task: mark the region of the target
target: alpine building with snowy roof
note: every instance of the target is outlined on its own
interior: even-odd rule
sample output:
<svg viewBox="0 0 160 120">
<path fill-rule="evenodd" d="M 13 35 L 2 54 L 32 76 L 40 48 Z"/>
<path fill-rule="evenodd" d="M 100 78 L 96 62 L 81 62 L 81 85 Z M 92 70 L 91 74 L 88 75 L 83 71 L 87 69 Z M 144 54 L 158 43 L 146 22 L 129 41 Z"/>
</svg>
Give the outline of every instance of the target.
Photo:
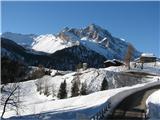
<svg viewBox="0 0 160 120">
<path fill-rule="evenodd" d="M 121 61 L 116 59 L 112 59 L 114 60 L 108 60 L 104 61 L 104 65 L 105 67 L 116 66 L 120 66 L 125 64 Z"/>
<path fill-rule="evenodd" d="M 143 63 L 156 62 L 156 58 L 157 59 L 155 55 L 152 53 L 142 53 L 140 57 L 134 60 L 136 61 L 134 62 Z"/>
</svg>

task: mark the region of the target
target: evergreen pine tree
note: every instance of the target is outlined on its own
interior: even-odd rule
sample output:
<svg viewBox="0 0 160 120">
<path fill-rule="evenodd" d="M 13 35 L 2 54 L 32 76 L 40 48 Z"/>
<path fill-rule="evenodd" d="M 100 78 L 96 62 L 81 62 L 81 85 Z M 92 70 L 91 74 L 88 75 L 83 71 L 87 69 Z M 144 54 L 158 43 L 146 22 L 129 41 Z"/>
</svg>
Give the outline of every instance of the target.
<svg viewBox="0 0 160 120">
<path fill-rule="evenodd" d="M 72 85 L 71 92 L 71 97 L 74 97 L 79 95 L 80 94 L 79 85 L 77 81 L 74 81 Z"/>
<path fill-rule="evenodd" d="M 81 71 L 79 71 L 81 67 L 81 63 L 79 63 L 76 67 L 77 74 L 76 72 L 76 77 L 73 82 L 72 84 L 71 93 L 71 97 L 74 97 L 80 95 L 80 86 L 79 88 L 80 84 L 80 79 L 79 75 L 80 73 L 79 72 Z"/>
<path fill-rule="evenodd" d="M 67 98 L 67 94 L 66 85 L 66 80 L 64 80 L 63 84 L 62 82 L 59 89 L 58 96 L 57 97 L 61 99 Z"/>
<path fill-rule="evenodd" d="M 82 83 L 82 86 L 80 92 L 81 95 L 87 95 L 87 87 L 86 83 Z"/>
<path fill-rule="evenodd" d="M 101 85 L 101 91 L 109 89 L 108 88 L 108 83 L 106 79 L 107 78 L 104 78 Z"/>
</svg>

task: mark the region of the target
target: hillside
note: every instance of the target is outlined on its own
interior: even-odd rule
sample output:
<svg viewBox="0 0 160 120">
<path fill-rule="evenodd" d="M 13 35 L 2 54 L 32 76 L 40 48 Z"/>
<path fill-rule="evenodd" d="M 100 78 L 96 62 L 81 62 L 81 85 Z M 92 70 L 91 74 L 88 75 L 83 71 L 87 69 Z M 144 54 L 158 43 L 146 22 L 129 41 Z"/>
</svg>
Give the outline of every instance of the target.
<svg viewBox="0 0 160 120">
<path fill-rule="evenodd" d="M 108 99 L 115 95 L 116 95 L 121 92 L 126 90 L 128 95 L 130 89 L 135 88 L 134 91 L 139 89 L 142 86 L 146 87 L 145 86 L 151 82 L 157 81 L 157 77 L 149 76 L 138 77 L 132 76 L 129 75 L 124 73 L 122 75 L 121 73 L 112 71 L 112 68 L 110 68 L 110 71 L 103 69 L 88 69 L 84 71 L 80 71 L 79 73 L 80 83 L 82 83 L 86 82 L 87 86 L 87 92 L 89 95 L 70 98 L 71 92 L 71 87 L 73 82 L 77 77 L 77 73 L 75 72 L 67 71 L 58 71 L 58 72 L 62 74 L 56 74 L 57 70 L 52 70 L 52 76 L 45 76 L 39 79 L 33 80 L 28 81 L 19 83 L 21 92 L 20 94 L 21 108 L 19 108 L 19 114 L 21 115 L 20 119 L 24 118 L 25 119 L 36 119 L 36 120 L 40 118 L 43 119 L 47 117 L 47 119 L 74 119 L 77 117 L 77 113 L 86 115 L 90 117 L 92 116 L 106 105 Z M 68 98 L 66 99 L 60 100 L 57 98 L 57 94 L 59 89 L 60 83 L 64 81 L 65 79 L 67 83 Z M 41 81 L 43 91 L 46 85 L 48 86 L 49 91 L 50 95 L 48 97 L 42 92 L 41 94 L 37 90 L 37 83 Z M 101 85 L 101 83 L 104 78 L 105 76 L 107 79 L 109 90 L 99 92 Z M 16 114 L 14 110 L 9 110 L 9 106 L 8 104 L 7 111 L 4 117 L 7 118 L 13 116 Z M 6 86 L 4 86 L 3 90 L 14 87 L 13 86 L 13 84 L 9 84 Z M 2 94 L 4 98 L 6 94 Z M 15 119 L 19 119 L 16 116 Z M 1 109 L 2 111 L 2 107 L 1 105 Z M 14 117 L 10 119 L 14 119 Z M 122 70 L 125 71 L 125 69 Z M 119 89 L 114 89 L 117 88 Z"/>
<path fill-rule="evenodd" d="M 2 57 L 8 57 L 15 60 L 22 61 L 31 66 L 37 66 L 40 64 L 46 67 L 55 69 L 60 70 L 75 70 L 78 64 L 81 63 L 87 63 L 88 65 L 88 67 L 98 68 L 103 67 L 103 63 L 106 59 L 105 57 L 99 54 L 92 50 L 88 49 L 82 45 L 78 45 L 67 48 L 57 51 L 56 52 L 52 54 L 48 54 L 41 52 L 33 51 L 26 49 L 23 47 L 8 39 L 2 38 L 1 41 L 2 52 L 1 50 Z"/>
</svg>

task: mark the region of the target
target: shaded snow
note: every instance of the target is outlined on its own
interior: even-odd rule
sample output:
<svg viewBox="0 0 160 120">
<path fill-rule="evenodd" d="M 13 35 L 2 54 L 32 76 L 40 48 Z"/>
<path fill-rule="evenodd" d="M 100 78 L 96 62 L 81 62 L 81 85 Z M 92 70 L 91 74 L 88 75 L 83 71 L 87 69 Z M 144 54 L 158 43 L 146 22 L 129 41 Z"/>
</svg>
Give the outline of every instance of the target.
<svg viewBox="0 0 160 120">
<path fill-rule="evenodd" d="M 23 108 L 23 113 L 21 110 L 21 117 L 15 117 L 16 120 L 17 119 L 38 119 L 39 116 L 42 119 L 46 119 L 46 116 L 48 120 L 57 119 L 55 120 L 64 119 L 64 120 L 67 119 L 73 120 L 76 118 L 77 114 L 82 114 L 88 117 L 90 117 L 100 110 L 106 105 L 107 101 L 111 102 L 113 107 L 120 102 L 123 98 L 124 97 L 136 91 L 151 85 L 153 84 L 149 83 L 147 84 L 141 84 L 130 87 L 126 87 L 114 89 L 103 91 L 97 92 L 89 95 L 76 97 L 60 100 L 55 100 L 55 101 L 42 95 L 36 94 L 34 92 L 34 95 L 29 93 L 24 100 L 28 101 L 25 103 L 24 103 L 26 107 Z M 12 111 L 7 111 L 5 115 L 5 117 L 10 117 L 14 115 Z M 32 88 L 31 81 L 25 84 L 25 87 L 29 87 L 30 86 Z M 33 89 L 32 89 L 32 92 L 36 91 Z M 157 84 L 158 83 L 154 83 L 153 85 Z M 14 118 L 14 117 L 12 118 L 13 120 Z"/>
<path fill-rule="evenodd" d="M 22 110 L 20 110 L 20 115 L 30 115 L 27 117 L 34 117 L 36 116 L 31 114 L 40 114 L 49 117 L 53 119 L 58 118 L 66 119 L 64 118 L 72 119 L 76 117 L 77 112 L 91 116 L 97 112 L 103 105 L 110 97 L 116 94 L 122 90 L 130 89 L 132 87 L 127 87 L 123 88 L 113 89 L 101 92 L 95 92 L 101 90 L 100 89 L 102 80 L 106 77 L 108 82 L 109 82 L 109 88 L 114 88 L 118 86 L 116 85 L 122 85 L 115 82 L 119 82 L 115 80 L 121 79 L 112 71 L 108 71 L 102 68 L 103 69 L 97 69 L 91 68 L 84 71 L 81 71 L 79 76 L 80 80 L 81 83 L 86 82 L 88 87 L 88 92 L 93 94 L 91 94 L 86 96 L 82 96 L 61 100 L 57 100 L 57 97 L 52 97 L 52 88 L 53 86 L 55 90 L 55 94 L 57 94 L 59 89 L 60 84 L 65 80 L 66 80 L 67 84 L 68 97 L 72 96 L 71 95 L 71 91 L 72 81 L 77 77 L 75 72 L 67 71 L 69 72 L 57 71 L 63 74 L 59 75 L 55 76 L 56 70 L 52 70 L 52 73 L 53 77 L 51 76 L 45 76 L 39 79 L 23 82 L 20 83 L 21 89 L 21 96 L 20 100 L 22 101 L 23 105 Z M 42 93 L 41 96 L 37 90 L 36 83 L 39 81 L 43 82 L 42 83 L 42 89 L 46 83 L 47 84 L 49 88 L 51 95 L 47 97 Z M 7 112 L 6 112 L 4 117 L 9 118 L 7 117 L 15 116 L 15 111 L 11 110 L 8 108 Z M 153 81 L 155 79 L 151 78 L 147 80 L 149 81 Z M 2 105 L 0 111 L 1 112 L 2 110 Z"/>
<path fill-rule="evenodd" d="M 12 40 L 18 44 L 23 46 L 27 46 L 25 47 L 30 48 L 32 43 L 34 42 L 34 38 L 38 37 L 36 36 L 38 35 L 28 34 L 24 35 L 26 34 L 20 34 L 8 32 L 4 32 L 6 33 L 3 33 L 1 37 L 2 37 Z"/>
</svg>

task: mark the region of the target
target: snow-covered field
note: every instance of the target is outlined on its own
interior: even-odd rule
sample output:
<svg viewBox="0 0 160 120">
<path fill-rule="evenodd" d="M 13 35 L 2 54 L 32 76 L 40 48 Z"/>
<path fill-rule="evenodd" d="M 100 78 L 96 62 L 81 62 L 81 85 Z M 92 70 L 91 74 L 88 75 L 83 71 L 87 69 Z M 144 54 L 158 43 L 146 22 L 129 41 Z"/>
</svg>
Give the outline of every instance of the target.
<svg viewBox="0 0 160 120">
<path fill-rule="evenodd" d="M 135 68 L 133 66 L 134 66 L 133 63 L 131 63 L 132 65 L 132 71 L 141 72 L 149 73 L 152 74 L 156 75 L 160 75 L 160 62 L 155 62 L 157 63 L 154 62 L 150 63 L 144 63 L 143 67 L 144 65 L 143 69 L 140 69 L 141 64 L 140 63 L 136 65 L 138 66 Z"/>
<path fill-rule="evenodd" d="M 39 79 L 33 80 L 28 81 L 19 83 L 20 85 L 20 94 L 21 108 L 18 109 L 19 117 L 16 114 L 15 110 L 11 109 L 11 106 L 7 105 L 7 109 L 5 115 L 4 113 L 4 118 L 17 119 L 40 119 L 52 120 L 55 119 L 75 119 L 81 116 L 89 118 L 102 109 L 109 102 L 107 101 L 111 102 L 112 107 L 111 110 L 125 97 L 133 93 L 134 92 L 150 86 L 160 84 L 160 82 L 157 82 L 159 76 L 150 76 L 141 78 L 135 78 L 135 76 L 128 76 L 128 74 L 125 74 L 126 69 L 122 66 L 118 67 L 113 67 L 97 69 L 91 68 L 86 70 L 82 70 L 78 72 L 66 71 L 58 71 L 61 74 L 55 75 L 57 70 L 52 70 L 51 76 L 45 76 Z M 80 83 L 86 82 L 87 86 L 88 93 L 92 93 L 85 96 L 81 96 L 70 98 L 71 94 L 71 89 L 72 83 L 77 77 L 80 79 Z M 58 92 L 60 84 L 66 79 L 67 86 L 68 98 L 66 99 L 58 100 L 56 96 Z M 42 82 L 42 89 L 44 89 L 44 85 L 48 86 L 50 93 L 48 97 L 43 94 L 38 93 L 36 83 L 38 82 Z M 102 81 L 105 77 L 108 82 L 109 90 L 103 91 L 99 91 L 101 86 Z M 154 67 L 150 66 L 155 74 L 157 74 L 158 67 L 152 68 Z M 0 107 L 0 115 L 2 112 L 3 104 Z M 9 87 L 13 86 L 13 84 L 9 84 L 4 87 Z M 53 98 L 53 88 L 55 96 Z M 4 95 L 6 94 L 2 94 L 2 96 Z"/>
<path fill-rule="evenodd" d="M 87 117 L 91 117 L 97 112 L 101 110 L 107 103 L 107 101 L 111 102 L 111 104 L 114 108 L 116 104 L 117 104 L 125 97 L 132 93 L 148 86 L 156 85 L 160 83 L 155 82 L 140 84 L 130 87 L 126 87 L 114 89 L 103 91 L 93 93 L 89 95 L 76 97 L 60 100 L 54 100 L 50 97 L 48 97 L 41 95 L 37 93 L 36 88 L 33 83 L 35 81 L 29 81 L 22 84 L 22 90 L 24 94 L 22 95 L 24 95 L 21 99 L 23 105 L 22 109 L 19 110 L 19 115 L 20 113 L 21 117 L 12 117 L 12 119 L 23 119 L 21 118 L 30 119 L 39 119 L 39 118 L 48 120 L 49 118 L 50 120 L 54 119 L 58 120 L 59 119 L 76 119 L 77 115 L 82 115 Z M 7 117 L 15 116 L 15 111 L 10 110 L 8 109 L 5 114 L 5 117 L 9 118 Z M 27 87 L 27 92 L 26 90 Z"/>
<path fill-rule="evenodd" d="M 147 73 L 155 75 L 158 75 L 159 77 L 160 73 L 160 62 L 155 62 L 157 63 L 153 62 L 149 63 L 144 63 L 144 65 L 142 66 L 144 66 L 142 70 L 141 67 L 141 63 L 137 64 L 136 68 L 135 66 L 134 68 L 134 62 L 131 62 L 131 69 L 129 70 L 127 70 L 125 66 L 121 66 L 115 67 L 117 66 L 113 67 L 114 66 L 106 68 L 105 69 L 105 70 L 117 72 L 138 72 L 142 73 L 140 72 Z"/>
<path fill-rule="evenodd" d="M 160 119 L 160 90 L 157 90 L 157 91 L 151 94 L 148 98 L 146 102 L 146 103 L 148 110 L 148 116 L 150 119 L 151 120 Z"/>
</svg>

